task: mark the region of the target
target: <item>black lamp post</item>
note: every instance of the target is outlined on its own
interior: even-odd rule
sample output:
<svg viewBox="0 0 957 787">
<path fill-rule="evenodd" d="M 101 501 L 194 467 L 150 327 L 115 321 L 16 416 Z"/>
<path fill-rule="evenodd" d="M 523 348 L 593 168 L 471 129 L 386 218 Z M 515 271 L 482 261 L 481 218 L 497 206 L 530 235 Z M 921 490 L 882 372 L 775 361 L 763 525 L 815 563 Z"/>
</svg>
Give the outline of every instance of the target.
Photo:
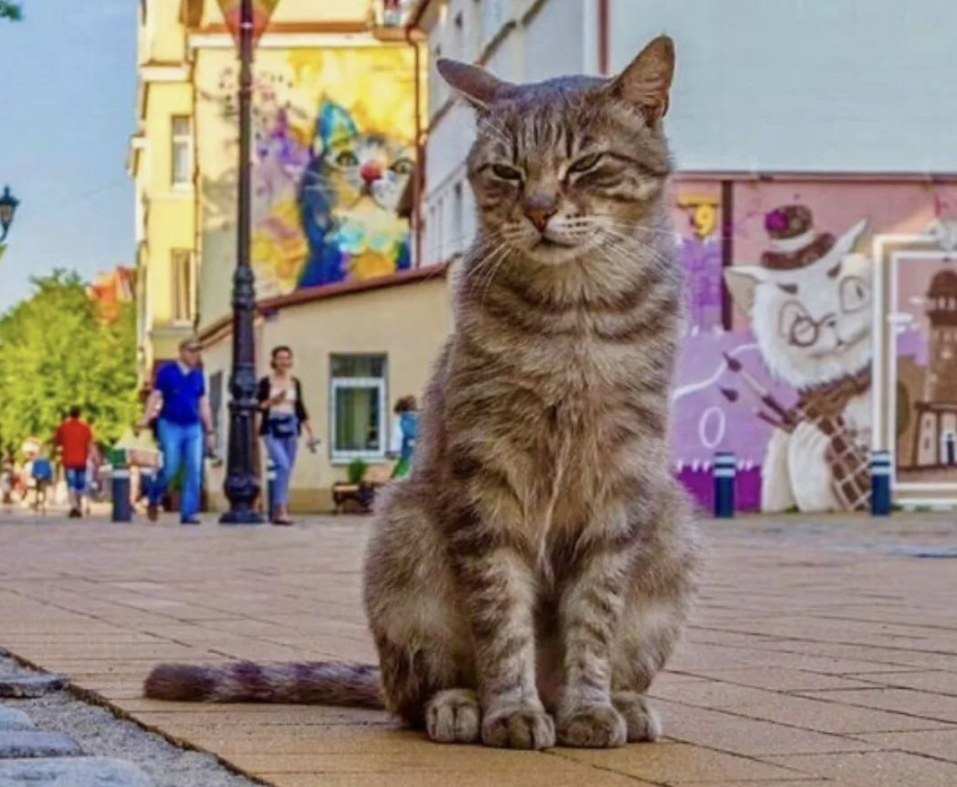
<svg viewBox="0 0 957 787">
<path fill-rule="evenodd" d="M 0 201 L 0 242 L 3 242 L 6 238 L 15 216 L 16 211 L 20 201 L 14 197 L 11 192 L 9 186 L 5 186 Z"/>
<path fill-rule="evenodd" d="M 253 271 L 251 265 L 251 133 L 252 61 L 256 40 L 263 31 L 278 0 L 219 0 L 228 25 L 238 39 L 240 63 L 239 98 L 239 139 L 237 263 L 233 279 L 233 360 L 229 387 L 230 391 L 227 472 L 224 488 L 230 507 L 221 518 L 221 523 L 228 525 L 262 524 L 263 516 L 253 507 L 261 489 L 254 466 L 256 387 L 254 319 L 256 302 Z"/>
</svg>

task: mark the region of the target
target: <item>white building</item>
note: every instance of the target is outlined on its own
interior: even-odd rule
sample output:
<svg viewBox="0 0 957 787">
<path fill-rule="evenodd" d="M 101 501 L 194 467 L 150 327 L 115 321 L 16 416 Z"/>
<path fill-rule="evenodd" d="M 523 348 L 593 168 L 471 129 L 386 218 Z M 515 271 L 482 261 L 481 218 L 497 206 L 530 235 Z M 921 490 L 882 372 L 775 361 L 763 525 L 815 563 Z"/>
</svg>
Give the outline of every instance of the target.
<svg viewBox="0 0 957 787">
<path fill-rule="evenodd" d="M 427 34 L 430 58 L 450 57 L 483 65 L 502 78 L 514 81 L 535 81 L 565 73 L 611 73 L 623 67 L 652 37 L 665 32 L 677 41 L 678 68 L 668 126 L 680 171 L 687 175 L 830 174 L 926 176 L 957 173 L 957 150 L 949 130 L 957 126 L 957 101 L 952 101 L 951 75 L 957 73 L 957 1 L 938 0 L 766 0 L 420 0 L 411 10 L 410 23 Z M 433 71 L 428 95 L 430 119 L 426 164 L 424 257 L 429 261 L 449 258 L 462 249 L 475 227 L 471 199 L 464 177 L 464 156 L 472 140 L 472 119 L 467 109 L 450 103 L 449 91 Z"/>
</svg>

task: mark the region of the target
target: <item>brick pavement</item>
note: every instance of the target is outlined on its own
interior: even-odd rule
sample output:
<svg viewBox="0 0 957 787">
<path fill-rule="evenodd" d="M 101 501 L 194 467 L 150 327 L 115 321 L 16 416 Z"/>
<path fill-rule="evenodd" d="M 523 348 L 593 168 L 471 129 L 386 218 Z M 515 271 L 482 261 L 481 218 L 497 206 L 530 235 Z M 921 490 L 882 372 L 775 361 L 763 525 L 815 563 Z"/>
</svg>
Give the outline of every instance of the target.
<svg viewBox="0 0 957 787">
<path fill-rule="evenodd" d="M 359 566 L 368 520 L 330 517 L 290 529 L 154 526 L 0 520 L 0 644 L 33 664 L 73 676 L 74 684 L 176 741 L 187 742 L 276 787 L 501 787 L 673 785 L 683 787 L 955 787 L 957 778 L 957 561 L 913 555 L 957 545 L 957 524 L 942 516 L 899 517 L 892 520 L 780 518 L 705 524 L 711 554 L 701 603 L 679 653 L 653 688 L 665 720 L 665 742 L 616 750 L 530 753 L 432 745 L 415 734 L 394 729 L 382 713 L 316 707 L 191 705 L 147 701 L 140 696 L 140 682 L 157 660 L 373 658 L 360 610 Z"/>
</svg>

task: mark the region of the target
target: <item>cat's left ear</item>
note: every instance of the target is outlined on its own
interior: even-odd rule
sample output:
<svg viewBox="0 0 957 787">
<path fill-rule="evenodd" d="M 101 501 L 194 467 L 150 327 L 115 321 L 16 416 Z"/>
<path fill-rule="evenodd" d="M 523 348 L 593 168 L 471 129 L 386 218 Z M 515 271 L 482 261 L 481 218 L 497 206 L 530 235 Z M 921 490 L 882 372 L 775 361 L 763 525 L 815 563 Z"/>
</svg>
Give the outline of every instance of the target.
<svg viewBox="0 0 957 787">
<path fill-rule="evenodd" d="M 660 36 L 649 43 L 625 69 L 611 82 L 609 89 L 612 95 L 638 109 L 646 119 L 649 126 L 656 126 L 667 112 L 669 105 L 669 94 L 673 79 L 675 67 L 675 49 L 673 40 L 667 36 Z"/>
<path fill-rule="evenodd" d="M 514 85 L 499 79 L 480 67 L 443 57 L 436 62 L 438 72 L 454 91 L 475 108 L 479 110 L 487 110 L 493 100 Z"/>
</svg>

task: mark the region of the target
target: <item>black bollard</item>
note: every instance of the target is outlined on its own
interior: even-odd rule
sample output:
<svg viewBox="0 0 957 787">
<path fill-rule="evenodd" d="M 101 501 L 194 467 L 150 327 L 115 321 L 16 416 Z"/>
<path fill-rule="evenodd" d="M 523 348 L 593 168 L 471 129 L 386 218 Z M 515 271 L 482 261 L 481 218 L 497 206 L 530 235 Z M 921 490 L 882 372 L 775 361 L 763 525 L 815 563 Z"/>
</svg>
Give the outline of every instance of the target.
<svg viewBox="0 0 957 787">
<path fill-rule="evenodd" d="M 872 453 L 871 464 L 871 480 L 872 484 L 871 505 L 872 516 L 889 516 L 891 512 L 891 453 L 886 450 L 877 450 Z"/>
<path fill-rule="evenodd" d="M 733 518 L 735 510 L 735 495 L 734 491 L 736 474 L 736 462 L 735 455 L 730 452 L 717 452 L 715 456 L 713 472 L 714 478 L 714 518 Z"/>
<path fill-rule="evenodd" d="M 112 475 L 111 479 L 112 497 L 112 521 L 122 523 L 132 522 L 132 506 L 130 498 L 131 494 L 130 473 L 126 460 L 126 452 L 122 450 L 114 450 L 112 460 Z"/>
<path fill-rule="evenodd" d="M 270 522 L 275 518 L 276 471 L 276 466 L 270 458 L 267 464 L 267 517 Z"/>
</svg>

